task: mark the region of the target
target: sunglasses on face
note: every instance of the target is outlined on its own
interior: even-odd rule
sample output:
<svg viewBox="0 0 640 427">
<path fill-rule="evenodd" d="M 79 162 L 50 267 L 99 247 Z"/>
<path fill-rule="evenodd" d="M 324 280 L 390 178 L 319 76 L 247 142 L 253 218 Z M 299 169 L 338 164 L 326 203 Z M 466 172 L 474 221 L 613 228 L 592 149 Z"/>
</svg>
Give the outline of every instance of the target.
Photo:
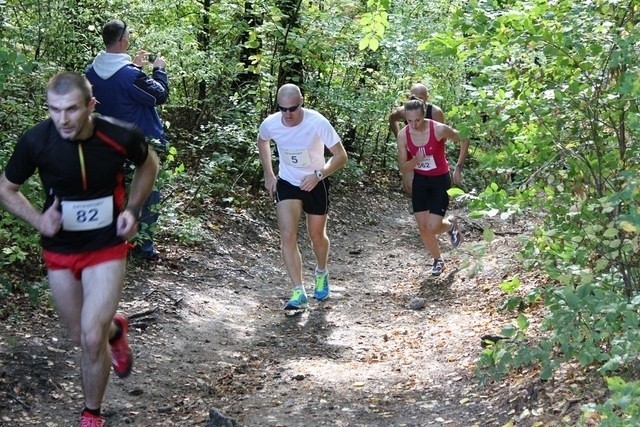
<svg viewBox="0 0 640 427">
<path fill-rule="evenodd" d="M 122 41 L 127 29 L 127 23 L 123 21 L 124 26 L 123 27 L 121 34 L 119 38 L 119 41 Z"/>
<path fill-rule="evenodd" d="M 281 112 L 285 113 L 288 112 L 295 112 L 300 106 L 300 104 L 296 104 L 296 105 L 286 108 L 288 107 L 283 107 L 279 105 L 277 105 L 277 109 Z"/>
</svg>

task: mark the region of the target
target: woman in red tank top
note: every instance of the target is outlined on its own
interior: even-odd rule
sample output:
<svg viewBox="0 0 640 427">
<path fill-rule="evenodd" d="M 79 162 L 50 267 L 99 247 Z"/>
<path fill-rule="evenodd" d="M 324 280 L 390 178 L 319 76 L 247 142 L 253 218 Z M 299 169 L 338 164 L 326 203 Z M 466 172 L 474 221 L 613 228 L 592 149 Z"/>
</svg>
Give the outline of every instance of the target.
<svg viewBox="0 0 640 427">
<path fill-rule="evenodd" d="M 399 168 L 401 173 L 414 172 L 412 200 L 414 214 L 424 246 L 433 258 L 433 265 L 429 273 L 435 276 L 440 275 L 445 266 L 438 243 L 437 234 L 448 232 L 453 247 L 458 247 L 462 240 L 457 219 L 453 216 L 445 217 L 449 202 L 448 190 L 451 185 L 450 169 L 445 153 L 445 145 L 448 139 L 459 143 L 461 148 L 453 176 L 453 183 L 459 185 L 462 180 L 462 168 L 468 152 L 469 143 L 468 139 L 462 139 L 457 131 L 447 125 L 425 118 L 425 104 L 420 100 L 415 99 L 407 102 L 404 107 L 405 115 L 408 125 L 399 132 L 397 142 Z"/>
</svg>

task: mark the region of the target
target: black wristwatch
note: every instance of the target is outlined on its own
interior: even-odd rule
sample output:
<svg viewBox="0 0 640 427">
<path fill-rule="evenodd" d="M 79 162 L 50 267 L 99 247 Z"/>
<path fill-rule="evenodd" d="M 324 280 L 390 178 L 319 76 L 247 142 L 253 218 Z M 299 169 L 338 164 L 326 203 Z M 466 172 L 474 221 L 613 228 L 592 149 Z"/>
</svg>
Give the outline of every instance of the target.
<svg viewBox="0 0 640 427">
<path fill-rule="evenodd" d="M 316 176 L 318 179 L 319 180 L 323 180 L 324 176 L 324 174 L 319 170 L 315 170 L 314 172 Z"/>
</svg>

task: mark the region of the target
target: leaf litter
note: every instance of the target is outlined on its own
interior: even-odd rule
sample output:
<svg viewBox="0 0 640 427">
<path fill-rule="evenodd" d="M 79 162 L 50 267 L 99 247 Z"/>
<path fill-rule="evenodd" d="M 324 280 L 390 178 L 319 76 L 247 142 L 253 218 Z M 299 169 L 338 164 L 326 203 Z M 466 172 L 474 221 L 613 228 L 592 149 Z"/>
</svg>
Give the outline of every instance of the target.
<svg viewBox="0 0 640 427">
<path fill-rule="evenodd" d="M 422 246 L 413 217 L 408 213 L 408 199 L 397 191 L 366 185 L 355 190 L 335 188 L 328 228 L 332 244 L 330 262 L 332 299 L 321 303 L 311 300 L 309 310 L 294 318 L 285 318 L 282 308 L 291 291 L 280 256 L 279 242 L 273 204 L 258 200 L 251 210 L 212 208 L 199 212 L 208 231 L 202 243 L 182 246 L 161 232 L 159 243 L 164 258 L 159 264 L 130 263 L 120 309 L 131 317 L 130 341 L 135 357 L 133 374 L 123 381 L 112 374 L 102 408 L 109 425 L 164 426 L 418 426 L 437 425 L 462 426 L 557 425 L 576 422 L 582 403 L 605 396 L 599 377 L 576 366 L 564 366 L 553 381 L 541 382 L 535 368 L 514 372 L 502 381 L 479 385 L 475 375 L 475 363 L 482 348 L 482 335 L 498 335 L 503 326 L 513 321 L 513 314 L 496 310 L 504 298 L 498 284 L 517 273 L 523 283 L 537 284 L 538 275 L 522 270 L 515 258 L 520 238 L 532 230 L 526 218 L 488 225 L 466 219 L 462 206 L 452 206 L 466 234 L 462 248 L 453 252 L 444 237 L 440 242 L 448 267 L 440 278 L 427 277 L 431 262 Z M 79 369 L 79 350 L 70 344 L 50 304 L 43 302 L 34 306 L 26 293 L 5 295 L 0 315 L 0 421 L 7 426 L 40 425 L 55 427 L 76 424 L 82 404 Z M 472 266 L 468 262 L 471 246 L 489 226 L 497 231 L 484 259 Z M 303 223 L 299 239 L 308 290 L 314 263 Z"/>
</svg>

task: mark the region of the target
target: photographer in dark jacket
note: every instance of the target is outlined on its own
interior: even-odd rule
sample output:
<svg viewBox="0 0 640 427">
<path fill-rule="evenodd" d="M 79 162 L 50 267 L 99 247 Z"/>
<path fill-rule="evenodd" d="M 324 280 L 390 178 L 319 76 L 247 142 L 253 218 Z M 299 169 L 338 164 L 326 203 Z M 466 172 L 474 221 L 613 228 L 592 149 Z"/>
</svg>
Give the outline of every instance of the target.
<svg viewBox="0 0 640 427">
<path fill-rule="evenodd" d="M 126 52 L 130 43 L 130 27 L 122 20 L 111 20 L 104 25 L 102 32 L 105 50 L 100 52 L 86 71 L 86 75 L 93 87 L 93 93 L 97 100 L 96 111 L 102 115 L 109 116 L 137 125 L 157 151 L 166 150 L 167 144 L 162 123 L 155 107 L 167 101 L 169 94 L 168 77 L 165 68 L 165 58 L 159 54 L 150 62 L 150 52 L 143 50 L 138 51 L 133 61 Z M 158 216 L 160 193 L 155 187 L 144 206 L 140 223 L 142 240 L 135 252 L 143 258 L 149 260 L 157 260 L 160 256 L 153 243 L 153 235 Z M 151 76 L 144 73 L 142 67 L 153 63 L 153 70 Z"/>
</svg>

